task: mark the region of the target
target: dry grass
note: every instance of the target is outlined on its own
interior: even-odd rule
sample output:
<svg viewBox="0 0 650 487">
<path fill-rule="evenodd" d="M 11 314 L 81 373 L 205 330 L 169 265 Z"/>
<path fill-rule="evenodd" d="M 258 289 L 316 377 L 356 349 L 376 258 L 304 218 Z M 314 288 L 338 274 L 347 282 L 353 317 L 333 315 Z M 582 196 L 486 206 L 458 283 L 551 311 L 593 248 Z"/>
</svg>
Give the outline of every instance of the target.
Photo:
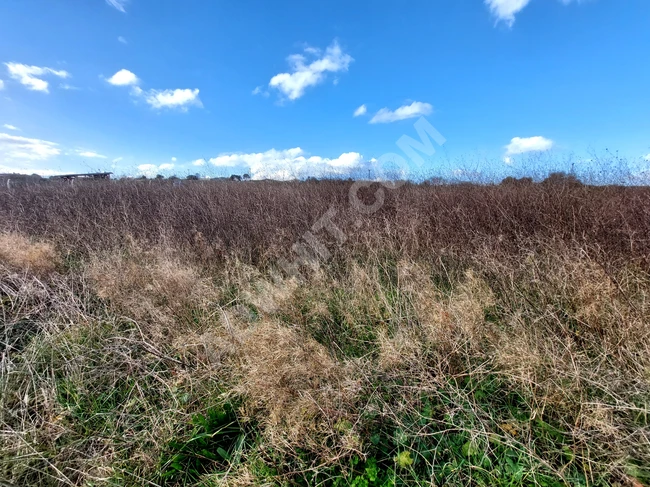
<svg viewBox="0 0 650 487">
<path fill-rule="evenodd" d="M 358 382 L 346 367 L 329 354 L 326 349 L 311 338 L 281 324 L 261 323 L 248 332 L 243 341 L 241 351 L 241 362 L 235 369 L 241 376 L 237 390 L 245 397 L 250 398 L 246 403 L 246 413 L 260 418 L 262 429 L 270 445 L 279 450 L 287 449 L 291 451 L 298 447 L 317 452 L 321 460 L 331 461 L 356 451 L 360 446 L 352 428 L 344 426 L 350 423 L 356 395 L 360 388 Z"/>
<path fill-rule="evenodd" d="M 0 233 L 0 264 L 5 265 L 14 271 L 32 273 L 40 275 L 52 273 L 60 263 L 60 259 L 54 247 L 51 243 L 40 241 L 35 242 L 22 235 L 13 233 Z"/>
<path fill-rule="evenodd" d="M 97 186 L 93 200 L 84 188 L 46 188 L 29 196 L 33 208 L 49 208 L 42 199 L 53 198 L 61 205 L 57 213 L 35 212 L 30 217 L 9 203 L 27 195 L 0 195 L 0 214 L 6 218 L 0 241 L 0 296 L 2 324 L 2 352 L 0 368 L 0 479 L 18 485 L 642 485 L 650 480 L 650 278 L 647 259 L 650 201 L 645 188 L 425 186 L 408 185 L 392 196 L 383 210 L 356 225 L 345 207 L 344 182 L 197 186 L 189 189 L 131 183 Z M 279 275 L 271 265 L 334 201 L 342 205 L 338 222 L 349 240 L 316 270 L 303 269 L 305 281 Z M 9 231 L 22 225 L 30 238 Z"/>
</svg>

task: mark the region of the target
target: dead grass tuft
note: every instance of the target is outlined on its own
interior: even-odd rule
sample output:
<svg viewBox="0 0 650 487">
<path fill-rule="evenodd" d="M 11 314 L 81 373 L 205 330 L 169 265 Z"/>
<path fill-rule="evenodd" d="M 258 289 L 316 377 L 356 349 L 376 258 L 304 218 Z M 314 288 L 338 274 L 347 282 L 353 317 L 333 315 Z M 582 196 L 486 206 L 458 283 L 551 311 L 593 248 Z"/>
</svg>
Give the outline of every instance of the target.
<svg viewBox="0 0 650 487">
<path fill-rule="evenodd" d="M 0 233 L 0 263 L 4 264 L 14 271 L 30 273 L 38 275 L 46 275 L 52 273 L 60 263 L 60 259 L 53 245 L 47 242 L 38 241 L 34 241 L 22 235 L 14 233 Z"/>
<path fill-rule="evenodd" d="M 285 326 L 270 322 L 264 322 L 253 328 L 244 338 L 241 351 L 241 381 L 237 389 L 246 398 L 247 410 L 261 421 L 267 440 L 274 446 L 292 450 L 298 447 L 317 452 L 324 458 L 341 455 L 340 451 L 358 448 L 351 426 L 351 413 L 359 383 L 350 377 L 348 369 L 328 354 L 325 348 L 309 338 Z"/>
<path fill-rule="evenodd" d="M 99 297 L 106 300 L 125 316 L 137 321 L 160 327 L 161 332 L 166 333 L 177 327 L 173 325 L 192 325 L 199 328 L 203 325 L 202 321 L 209 321 L 211 304 L 217 300 L 218 294 L 209 279 L 202 277 L 194 266 L 183 261 L 168 249 L 159 249 L 145 250 L 135 247 L 126 252 L 114 252 L 93 254 L 87 267 L 87 273 Z"/>
</svg>

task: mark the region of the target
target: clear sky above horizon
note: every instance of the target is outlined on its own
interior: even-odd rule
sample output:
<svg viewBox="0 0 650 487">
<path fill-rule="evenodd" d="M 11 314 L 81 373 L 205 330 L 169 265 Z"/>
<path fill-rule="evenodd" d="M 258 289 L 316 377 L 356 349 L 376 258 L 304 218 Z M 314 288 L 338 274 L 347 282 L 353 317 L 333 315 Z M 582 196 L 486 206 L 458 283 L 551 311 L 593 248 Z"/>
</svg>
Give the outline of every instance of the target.
<svg viewBox="0 0 650 487">
<path fill-rule="evenodd" d="M 414 124 L 423 115 L 447 140 L 417 171 L 427 173 L 470 171 L 502 175 L 572 163 L 588 168 L 595 158 L 617 151 L 640 172 L 650 170 L 650 3 L 646 0 L 500 0 L 324 1 L 34 0 L 3 0 L 0 4 L 0 171 L 49 174 L 106 170 L 121 174 L 169 175 L 250 173 L 254 178 L 285 178 L 363 170 L 382 154 L 399 151 L 396 143 L 404 134 L 419 140 Z"/>
</svg>

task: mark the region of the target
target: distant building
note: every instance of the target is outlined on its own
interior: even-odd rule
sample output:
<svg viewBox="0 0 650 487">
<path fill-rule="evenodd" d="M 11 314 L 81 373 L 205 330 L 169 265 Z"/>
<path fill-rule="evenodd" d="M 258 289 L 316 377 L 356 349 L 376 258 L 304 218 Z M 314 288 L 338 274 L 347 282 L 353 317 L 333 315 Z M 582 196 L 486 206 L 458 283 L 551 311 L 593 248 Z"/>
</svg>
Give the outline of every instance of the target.
<svg viewBox="0 0 650 487">
<path fill-rule="evenodd" d="M 71 181 L 75 179 L 105 180 L 109 180 L 113 172 L 101 172 L 99 173 L 72 174 L 52 176 L 51 175 L 50 179 L 58 179 L 67 181 Z"/>
</svg>

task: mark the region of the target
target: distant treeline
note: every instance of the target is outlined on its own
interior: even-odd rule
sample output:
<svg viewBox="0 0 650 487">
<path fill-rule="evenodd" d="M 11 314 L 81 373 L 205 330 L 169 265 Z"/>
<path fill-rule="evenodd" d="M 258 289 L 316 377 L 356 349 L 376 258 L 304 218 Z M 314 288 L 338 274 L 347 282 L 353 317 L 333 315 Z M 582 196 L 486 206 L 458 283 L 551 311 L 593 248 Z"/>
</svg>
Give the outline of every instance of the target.
<svg viewBox="0 0 650 487">
<path fill-rule="evenodd" d="M 112 179 L 119 181 L 208 181 L 252 181 L 251 175 L 247 174 L 240 175 L 234 174 L 228 177 L 204 177 L 199 174 L 191 174 L 180 177 L 175 175 L 167 176 L 159 174 L 151 179 L 145 175 L 135 176 L 122 176 Z M 532 177 L 524 177 L 518 178 L 509 176 L 501 180 L 500 184 L 514 186 L 524 186 L 538 183 L 547 184 L 582 185 L 583 183 L 577 175 L 561 172 L 551 172 L 546 178 L 536 180 Z M 67 182 L 58 178 L 43 177 L 37 174 L 25 175 L 27 174 L 10 173 L 12 174 L 0 174 L 0 182 L 3 186 L 12 185 L 46 184 L 52 182 Z M 481 184 L 485 182 L 476 177 L 458 178 L 426 177 L 416 180 L 408 181 L 412 184 L 439 185 L 465 183 Z M 302 181 L 309 182 L 316 182 L 338 180 L 351 182 L 357 179 L 338 176 L 318 177 L 311 176 Z M 487 182 L 489 184 L 495 183 Z"/>
</svg>

